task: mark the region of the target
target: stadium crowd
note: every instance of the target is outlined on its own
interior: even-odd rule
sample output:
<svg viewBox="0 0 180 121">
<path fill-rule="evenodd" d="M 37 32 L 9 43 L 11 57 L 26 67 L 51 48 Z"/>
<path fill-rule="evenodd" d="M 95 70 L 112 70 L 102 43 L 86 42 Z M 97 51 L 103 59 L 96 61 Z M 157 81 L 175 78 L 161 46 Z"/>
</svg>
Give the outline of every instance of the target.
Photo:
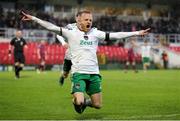
<svg viewBox="0 0 180 121">
<path fill-rule="evenodd" d="M 168 20 L 162 20 L 164 19 L 156 20 L 156 21 L 151 18 L 150 18 L 146 21 L 141 22 L 135 21 L 126 21 L 120 20 L 115 16 L 101 16 L 101 17 L 95 20 L 93 25 L 104 31 L 132 31 L 139 30 L 143 28 L 151 28 L 151 32 L 156 33 L 180 33 L 180 24 L 178 20 L 179 19 L 174 18 L 174 17 Z M 20 21 L 19 12 L 1 12 L 0 15 L 1 16 L 0 23 L 0 28 L 4 28 L 5 27 L 10 28 L 14 28 L 33 29 L 41 29 L 41 27 L 36 25 L 36 23 L 24 23 Z M 43 12 L 37 12 L 35 15 L 48 21 L 60 26 L 65 26 L 66 24 L 74 22 L 74 17 L 73 17 L 69 19 L 65 18 L 66 19 L 57 18 L 53 17 L 53 15 Z"/>
</svg>

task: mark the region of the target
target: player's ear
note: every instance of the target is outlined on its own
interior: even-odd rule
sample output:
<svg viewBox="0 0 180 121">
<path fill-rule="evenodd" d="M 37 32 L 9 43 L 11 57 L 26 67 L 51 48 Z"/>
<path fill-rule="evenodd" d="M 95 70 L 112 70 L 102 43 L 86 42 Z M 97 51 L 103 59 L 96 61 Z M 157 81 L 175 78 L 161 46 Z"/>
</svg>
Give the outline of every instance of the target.
<svg viewBox="0 0 180 121">
<path fill-rule="evenodd" d="M 80 21 L 80 17 L 78 15 L 75 19 L 78 24 Z"/>
<path fill-rule="evenodd" d="M 77 17 L 75 19 L 77 24 L 78 20 Z"/>
</svg>

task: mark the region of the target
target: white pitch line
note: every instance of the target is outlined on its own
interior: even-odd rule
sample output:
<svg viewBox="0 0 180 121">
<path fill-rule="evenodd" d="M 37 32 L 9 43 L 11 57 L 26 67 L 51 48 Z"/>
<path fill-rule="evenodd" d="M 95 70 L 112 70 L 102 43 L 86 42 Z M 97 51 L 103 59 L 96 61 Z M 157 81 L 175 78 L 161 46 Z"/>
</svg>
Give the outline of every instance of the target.
<svg viewBox="0 0 180 121">
<path fill-rule="evenodd" d="M 172 117 L 179 116 L 180 114 L 166 114 L 168 115 L 162 114 L 164 115 L 149 115 L 139 116 L 135 116 L 127 117 L 127 119 L 133 119 L 146 118 L 154 118 L 167 117 Z"/>
<path fill-rule="evenodd" d="M 166 118 L 170 117 L 168 118 L 173 117 L 180 116 L 180 114 L 169 114 L 165 115 L 167 114 L 163 114 L 161 115 L 144 115 L 140 116 L 142 115 L 137 116 L 139 115 L 135 116 L 125 117 L 121 117 L 118 115 L 114 115 L 111 117 L 117 117 L 117 119 L 120 118 L 120 120 L 140 120 L 142 119 L 147 120 L 145 119 L 151 120 L 155 120 L 150 118 L 162 118 L 160 117 L 165 118 Z M 100 120 L 106 120 L 110 118 L 108 118 L 103 118 Z M 109 121 L 111 121 L 110 119 Z"/>
</svg>

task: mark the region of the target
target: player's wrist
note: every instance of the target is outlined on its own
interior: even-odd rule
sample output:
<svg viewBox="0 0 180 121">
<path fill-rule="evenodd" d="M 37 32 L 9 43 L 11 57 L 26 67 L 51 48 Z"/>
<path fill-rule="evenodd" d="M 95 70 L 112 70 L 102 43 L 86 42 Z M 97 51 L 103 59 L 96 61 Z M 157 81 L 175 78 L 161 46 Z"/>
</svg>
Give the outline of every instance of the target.
<svg viewBox="0 0 180 121">
<path fill-rule="evenodd" d="M 136 31 L 135 34 L 137 35 L 141 35 L 141 31 Z"/>
<path fill-rule="evenodd" d="M 34 16 L 31 16 L 31 19 L 34 21 L 38 21 L 38 18 Z"/>
<path fill-rule="evenodd" d="M 63 41 L 61 42 L 62 44 L 62 46 L 66 46 L 67 43 Z"/>
</svg>

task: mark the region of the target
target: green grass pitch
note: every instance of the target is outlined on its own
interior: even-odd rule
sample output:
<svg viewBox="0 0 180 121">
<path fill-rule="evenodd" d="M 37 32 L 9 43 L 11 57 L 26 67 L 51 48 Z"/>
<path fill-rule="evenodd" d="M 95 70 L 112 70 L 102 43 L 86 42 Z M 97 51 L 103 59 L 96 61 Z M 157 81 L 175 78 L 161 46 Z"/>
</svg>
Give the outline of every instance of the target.
<svg viewBox="0 0 180 121">
<path fill-rule="evenodd" d="M 68 78 L 65 83 L 65 85 L 61 87 L 58 83 L 59 72 L 53 71 L 48 71 L 44 74 L 45 73 L 38 74 L 34 71 L 23 71 L 21 74 L 23 77 L 15 81 L 13 72 L 0 72 L 0 119 L 3 120 L 17 119 L 18 120 L 24 119 L 51 120 L 69 119 L 70 120 L 88 120 L 95 119 L 99 120 L 122 119 L 122 120 L 127 119 L 150 119 L 148 120 L 155 119 L 170 119 L 168 120 L 179 119 L 180 121 L 180 70 L 151 70 L 146 73 L 142 71 L 135 73 L 132 71 L 125 73 L 122 71 L 100 71 L 103 78 L 102 85 L 103 93 L 103 105 L 102 109 L 98 110 L 97 109 L 87 108 L 83 114 L 78 114 L 74 111 L 73 106 L 71 102 L 71 96 L 70 92 L 71 88 L 70 79 Z"/>
</svg>

